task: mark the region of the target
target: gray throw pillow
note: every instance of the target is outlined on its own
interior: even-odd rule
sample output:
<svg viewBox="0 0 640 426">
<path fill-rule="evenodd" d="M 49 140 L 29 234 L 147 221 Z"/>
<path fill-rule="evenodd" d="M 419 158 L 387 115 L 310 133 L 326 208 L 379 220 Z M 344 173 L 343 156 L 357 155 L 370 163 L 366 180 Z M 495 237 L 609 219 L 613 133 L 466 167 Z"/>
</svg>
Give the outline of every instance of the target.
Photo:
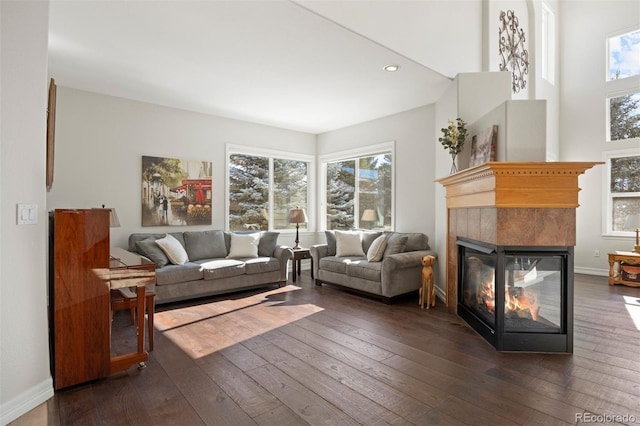
<svg viewBox="0 0 640 426">
<path fill-rule="evenodd" d="M 382 235 L 382 232 L 378 231 L 376 231 L 364 230 L 362 236 L 362 242 L 363 250 L 366 254 L 367 253 L 372 243 L 381 235 Z"/>
<path fill-rule="evenodd" d="M 335 231 L 327 230 L 325 232 L 328 248 L 328 256 L 335 256 L 336 254 L 336 242 Z"/>
<path fill-rule="evenodd" d="M 156 243 L 156 239 L 152 237 L 146 239 L 135 242 L 138 253 L 139 253 L 148 258 L 155 263 L 158 268 L 162 268 L 169 263 L 169 260 L 163 251 Z"/>
<path fill-rule="evenodd" d="M 276 247 L 278 238 L 279 236 L 279 232 L 263 231 L 261 234 L 258 249 L 258 256 L 263 257 L 272 257 Z"/>
<path fill-rule="evenodd" d="M 387 257 L 387 256 L 395 254 L 404 252 L 408 241 L 408 236 L 404 235 L 400 235 L 395 232 L 388 237 L 387 242 L 387 246 L 384 253 L 383 257 Z"/>
<path fill-rule="evenodd" d="M 225 258 L 227 255 L 226 247 L 224 237 L 222 231 L 218 230 L 212 230 L 210 231 L 206 231 L 184 232 L 185 247 L 190 260 L 212 259 L 219 258 Z"/>
</svg>

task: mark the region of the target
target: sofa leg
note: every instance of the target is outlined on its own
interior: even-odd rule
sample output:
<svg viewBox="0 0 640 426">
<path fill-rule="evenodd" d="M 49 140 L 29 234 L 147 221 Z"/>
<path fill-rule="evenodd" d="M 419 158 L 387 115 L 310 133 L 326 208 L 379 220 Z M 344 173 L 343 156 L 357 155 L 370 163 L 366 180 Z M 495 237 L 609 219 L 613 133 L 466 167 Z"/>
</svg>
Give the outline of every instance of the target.
<svg viewBox="0 0 640 426">
<path fill-rule="evenodd" d="M 322 285 L 322 281 L 318 279 L 314 279 L 314 283 L 316 286 L 320 286 Z"/>
</svg>

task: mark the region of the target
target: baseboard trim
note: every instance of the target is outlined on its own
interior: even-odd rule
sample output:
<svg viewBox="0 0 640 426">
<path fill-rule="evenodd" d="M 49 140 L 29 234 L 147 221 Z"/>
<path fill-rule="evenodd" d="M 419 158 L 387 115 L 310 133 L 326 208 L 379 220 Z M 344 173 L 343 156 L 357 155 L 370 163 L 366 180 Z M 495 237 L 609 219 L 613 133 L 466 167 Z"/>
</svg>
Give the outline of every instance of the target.
<svg viewBox="0 0 640 426">
<path fill-rule="evenodd" d="M 11 422 L 50 399 L 54 395 L 53 382 L 51 377 L 50 377 L 37 385 L 25 391 L 19 395 L 3 404 L 0 407 L 0 425 L 6 425 Z"/>
<path fill-rule="evenodd" d="M 609 275 L 609 270 L 607 269 L 600 269 L 584 267 L 574 267 L 574 273 L 584 274 L 588 275 L 592 275 L 608 277 Z"/>
</svg>

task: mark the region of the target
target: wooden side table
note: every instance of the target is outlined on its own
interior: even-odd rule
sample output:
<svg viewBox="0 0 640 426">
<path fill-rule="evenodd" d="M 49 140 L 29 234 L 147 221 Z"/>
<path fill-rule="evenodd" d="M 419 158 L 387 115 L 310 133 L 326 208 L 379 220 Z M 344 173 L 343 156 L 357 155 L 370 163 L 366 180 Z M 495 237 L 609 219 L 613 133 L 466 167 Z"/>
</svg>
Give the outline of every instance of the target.
<svg viewBox="0 0 640 426">
<path fill-rule="evenodd" d="M 624 280 L 622 274 L 622 265 L 629 265 L 640 266 L 640 253 L 623 251 L 617 251 L 614 253 L 609 253 L 608 256 L 610 268 L 609 271 L 609 285 L 621 284 L 634 287 L 640 287 L 640 282 L 634 281 Z"/>
<path fill-rule="evenodd" d="M 293 258 L 292 273 L 293 277 L 291 281 L 296 282 L 296 278 L 300 275 L 301 271 L 301 261 L 307 259 L 311 260 L 311 279 L 314 279 L 313 268 L 313 259 L 310 253 L 310 250 L 306 248 L 302 248 L 298 249 L 293 249 Z"/>
</svg>

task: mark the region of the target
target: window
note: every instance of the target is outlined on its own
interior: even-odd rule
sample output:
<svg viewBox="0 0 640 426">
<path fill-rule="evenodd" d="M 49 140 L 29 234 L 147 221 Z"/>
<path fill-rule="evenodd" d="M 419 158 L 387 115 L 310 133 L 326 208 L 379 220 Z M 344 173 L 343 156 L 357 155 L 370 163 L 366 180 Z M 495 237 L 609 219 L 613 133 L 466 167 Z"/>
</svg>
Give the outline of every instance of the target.
<svg viewBox="0 0 640 426">
<path fill-rule="evenodd" d="M 607 101 L 609 105 L 608 109 L 609 113 L 609 135 L 608 140 L 612 141 L 636 138 L 640 138 L 640 91 L 637 91 L 618 96 L 609 97 Z"/>
<path fill-rule="evenodd" d="M 358 228 L 367 229 L 392 230 L 394 209 L 393 198 L 393 143 L 370 148 L 366 150 L 358 150 L 347 153 L 340 153 L 321 158 L 324 178 L 324 199 L 322 215 L 325 228 L 329 230 Z"/>
<path fill-rule="evenodd" d="M 640 138 L 640 90 L 637 89 L 640 85 L 640 29 L 636 29 L 607 37 L 607 82 L 609 94 L 607 98 L 607 141 L 614 141 Z"/>
<path fill-rule="evenodd" d="M 607 183 L 607 216 L 606 233 L 610 235 L 631 235 L 632 230 L 625 227 L 625 222 L 628 216 L 640 214 L 640 156 L 637 149 L 610 152 L 606 154 L 607 172 L 608 176 Z"/>
<path fill-rule="evenodd" d="M 640 75 L 640 62 L 638 59 L 638 50 L 640 47 L 640 28 L 632 31 L 608 37 L 608 81 L 617 80 Z"/>
<path fill-rule="evenodd" d="M 550 83 L 554 85 L 555 75 L 555 17 L 549 6 L 545 2 L 542 5 L 542 43 L 541 66 L 542 77 Z"/>
<path fill-rule="evenodd" d="M 294 229 L 296 225 L 287 223 L 288 210 L 295 207 L 305 208 L 311 217 L 309 198 L 310 178 L 313 174 L 312 168 L 313 162 L 311 156 L 299 155 L 292 156 L 291 154 L 257 150 L 252 148 L 227 146 L 228 168 L 228 230 L 281 230 Z M 301 223 L 300 227 L 304 229 L 309 225 Z"/>
</svg>

